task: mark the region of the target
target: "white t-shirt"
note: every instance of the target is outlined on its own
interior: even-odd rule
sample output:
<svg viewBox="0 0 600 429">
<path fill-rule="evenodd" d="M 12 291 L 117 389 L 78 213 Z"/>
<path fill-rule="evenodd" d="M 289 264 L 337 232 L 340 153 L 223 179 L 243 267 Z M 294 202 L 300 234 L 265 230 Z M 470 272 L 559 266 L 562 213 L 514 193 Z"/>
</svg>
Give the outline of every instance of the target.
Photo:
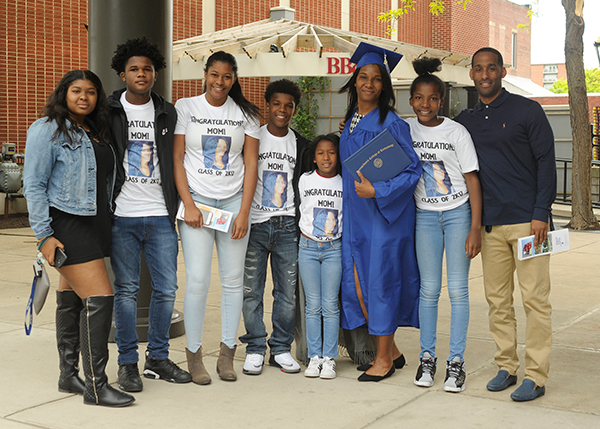
<svg viewBox="0 0 600 429">
<path fill-rule="evenodd" d="M 126 114 L 128 123 L 128 139 L 123 161 L 125 173 L 125 179 L 120 192 L 116 199 L 116 206 L 115 215 L 123 217 L 168 216 L 162 188 L 159 163 L 155 140 L 155 111 L 152 99 L 142 105 L 135 105 L 126 101 L 126 91 L 121 94 L 120 101 Z"/>
<path fill-rule="evenodd" d="M 292 181 L 296 164 L 297 144 L 294 132 L 290 128 L 287 135 L 283 137 L 274 136 L 267 129 L 267 125 L 260 127 L 260 145 L 258 159 L 258 177 L 257 186 L 252 205 L 252 224 L 261 223 L 274 216 L 295 216 L 294 193 Z"/>
<path fill-rule="evenodd" d="M 245 139 L 245 135 L 259 139 L 259 124 L 257 120 L 246 118 L 242 110 L 229 95 L 224 105 L 216 107 L 210 105 L 203 94 L 195 97 L 179 99 L 175 105 L 178 115 L 177 125 L 175 129 L 175 134 L 184 135 L 186 145 L 184 163 L 189 187 L 194 192 L 206 197 L 218 199 L 224 199 L 233 196 L 242 188 L 244 176 L 244 164 L 242 152 Z"/>
<path fill-rule="evenodd" d="M 304 173 L 299 179 L 300 207 L 300 217 L 299 228 L 303 234 L 315 241 L 322 242 L 332 241 L 340 238 L 342 233 L 342 198 L 343 194 L 342 189 L 342 178 L 339 174 L 333 177 L 329 178 L 321 176 L 316 171 Z"/>
<path fill-rule="evenodd" d="M 435 127 L 427 127 L 419 123 L 417 118 L 410 118 L 406 120 L 410 126 L 412 140 L 414 149 L 422 163 L 423 173 L 417 185 L 414 195 L 417 207 L 424 210 L 439 211 L 446 211 L 458 207 L 466 202 L 469 198 L 464 173 L 475 171 L 479 170 L 477 155 L 470 135 L 464 126 L 448 118 L 443 118 L 443 122 Z"/>
</svg>

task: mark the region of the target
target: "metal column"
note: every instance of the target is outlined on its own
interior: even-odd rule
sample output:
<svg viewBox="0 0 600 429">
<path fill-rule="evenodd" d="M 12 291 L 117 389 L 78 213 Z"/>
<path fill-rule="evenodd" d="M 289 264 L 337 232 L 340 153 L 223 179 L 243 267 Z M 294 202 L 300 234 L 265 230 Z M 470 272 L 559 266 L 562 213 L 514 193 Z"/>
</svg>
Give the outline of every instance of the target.
<svg viewBox="0 0 600 429">
<path fill-rule="evenodd" d="M 88 0 L 88 45 L 89 69 L 96 73 L 102 81 L 107 95 L 124 86 L 123 81 L 110 66 L 111 60 L 117 45 L 124 43 L 127 39 L 145 36 L 153 42 L 158 44 L 166 60 L 167 67 L 159 72 L 153 90 L 167 100 L 172 102 L 172 66 L 173 18 L 173 0 Z M 151 280 L 146 261 L 142 254 L 142 259 L 140 279 L 140 291 L 138 297 L 137 332 L 140 341 L 147 341 L 148 319 L 151 290 Z M 174 310 L 170 332 L 171 338 L 184 334 L 183 315 L 180 311 Z M 107 259 L 107 266 L 112 284 L 114 276 Z M 111 334 L 111 341 L 114 337 L 114 325 Z"/>
</svg>

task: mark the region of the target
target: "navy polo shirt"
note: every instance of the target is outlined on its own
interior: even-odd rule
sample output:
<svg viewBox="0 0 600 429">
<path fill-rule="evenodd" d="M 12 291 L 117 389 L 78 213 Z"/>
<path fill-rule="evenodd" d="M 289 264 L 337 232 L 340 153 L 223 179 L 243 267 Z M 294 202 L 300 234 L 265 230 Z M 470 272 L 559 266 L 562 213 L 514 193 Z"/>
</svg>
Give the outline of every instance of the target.
<svg viewBox="0 0 600 429">
<path fill-rule="evenodd" d="M 532 219 L 548 222 L 552 204 L 556 195 L 556 165 L 553 133 L 546 115 L 539 103 L 516 94 L 512 94 L 504 89 L 490 104 L 479 103 L 472 109 L 464 110 L 454 119 L 468 129 L 472 137 L 478 156 L 480 169 L 479 174 L 483 197 L 482 225 L 502 225 L 532 222 Z"/>
</svg>

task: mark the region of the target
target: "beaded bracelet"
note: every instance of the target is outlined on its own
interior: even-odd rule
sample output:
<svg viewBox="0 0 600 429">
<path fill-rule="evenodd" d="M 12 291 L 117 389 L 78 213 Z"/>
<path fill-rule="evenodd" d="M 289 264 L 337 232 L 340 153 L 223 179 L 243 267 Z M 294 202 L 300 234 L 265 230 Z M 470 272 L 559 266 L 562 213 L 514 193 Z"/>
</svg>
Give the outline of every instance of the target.
<svg viewBox="0 0 600 429">
<path fill-rule="evenodd" d="M 44 238 L 38 243 L 38 250 L 41 251 L 41 249 L 46 241 L 50 239 L 51 236 L 48 236 Z"/>
</svg>

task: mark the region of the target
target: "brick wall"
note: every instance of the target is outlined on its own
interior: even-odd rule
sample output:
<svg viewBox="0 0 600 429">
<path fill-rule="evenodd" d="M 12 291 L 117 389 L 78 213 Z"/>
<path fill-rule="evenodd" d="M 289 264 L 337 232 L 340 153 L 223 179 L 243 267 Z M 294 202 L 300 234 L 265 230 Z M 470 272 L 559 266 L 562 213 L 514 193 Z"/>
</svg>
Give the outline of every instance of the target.
<svg viewBox="0 0 600 429">
<path fill-rule="evenodd" d="M 540 86 L 544 86 L 543 80 L 544 78 L 544 64 L 532 64 L 530 70 L 531 70 L 530 75 L 530 79 L 535 83 Z M 548 65 L 558 65 L 558 74 L 557 72 L 558 79 L 566 79 L 566 65 L 563 63 L 558 64 L 554 63 L 548 63 Z"/>
<path fill-rule="evenodd" d="M 37 119 L 48 97 L 64 74 L 70 70 L 87 68 L 87 32 L 84 26 L 87 22 L 87 0 L 38 0 L 34 2 L 25 0 L 4 0 L 0 5 L 0 82 L 0 142 L 17 143 L 17 153 L 23 153 L 25 144 L 26 132 L 30 124 Z"/>
<path fill-rule="evenodd" d="M 17 142 L 19 153 L 24 150 L 26 130 L 38 116 L 48 96 L 66 71 L 87 67 L 87 4 L 87 0 L 4 0 L 0 6 L 0 142 Z M 466 12 L 451 2 L 446 2 L 447 13 L 438 18 L 430 16 L 426 2 L 419 2 L 416 9 L 400 20 L 398 32 L 399 40 L 408 43 L 445 49 L 469 55 L 483 45 L 496 46 L 495 41 L 502 45 L 503 54 L 510 56 L 499 30 L 499 24 L 505 26 L 504 37 L 517 23 L 526 22 L 526 8 L 502 0 L 478 0 L 469 4 Z M 271 7 L 279 6 L 280 0 L 217 0 L 216 23 L 217 30 L 269 18 Z M 377 22 L 379 12 L 390 10 L 390 0 L 351 0 L 350 30 L 386 38 L 387 24 Z M 290 4 L 296 11 L 296 20 L 340 28 L 341 0 L 291 0 Z M 174 0 L 174 41 L 202 34 L 202 0 Z M 264 108 L 263 93 L 270 78 L 240 79 L 245 96 L 260 107 Z M 173 87 L 173 100 L 202 93 L 202 80 L 174 82 Z M 519 53 L 529 61 L 529 42 L 525 32 L 519 32 Z M 512 19 L 513 13 L 523 14 L 523 18 Z M 522 68 L 516 70 L 521 75 Z"/>
<path fill-rule="evenodd" d="M 336 28 L 341 28 L 341 0 L 293 0 L 290 2 L 291 8 L 295 9 L 295 21 L 305 22 L 313 24 Z"/>
<path fill-rule="evenodd" d="M 229 28 L 256 21 L 266 19 L 270 17 L 270 8 L 279 6 L 279 0 L 244 0 L 243 2 L 238 0 L 218 0 L 216 14 L 216 31 Z"/>
<path fill-rule="evenodd" d="M 432 36 L 433 36 L 433 20 L 431 15 L 428 10 L 428 2 L 420 2 L 416 4 L 415 9 L 408 12 L 408 14 L 400 18 L 398 24 L 398 40 L 407 43 L 423 46 L 430 46 L 435 47 Z"/>
<path fill-rule="evenodd" d="M 202 0 L 174 0 L 173 9 L 173 15 L 174 19 L 173 28 L 173 40 L 175 41 L 200 35 L 202 32 Z M 174 81 L 172 98 L 174 102 L 180 98 L 188 97 L 200 94 L 202 91 L 202 80 L 188 80 L 186 81 Z"/>
<path fill-rule="evenodd" d="M 451 30 L 450 37 L 453 43 L 446 49 L 454 52 L 463 54 L 472 55 L 477 49 L 490 44 L 488 35 L 490 29 L 489 25 L 490 7 L 491 9 L 490 0 L 477 0 L 467 5 L 466 11 L 459 5 L 453 4 L 456 2 L 446 2 L 447 8 L 451 14 Z"/>
<path fill-rule="evenodd" d="M 542 106 L 563 105 L 569 105 L 569 98 L 568 94 L 556 94 L 556 95 L 544 97 L 529 97 L 533 100 L 539 102 Z M 588 95 L 588 99 L 589 113 L 590 124 L 594 123 L 593 122 L 593 108 L 595 107 L 600 108 L 600 95 Z"/>
<path fill-rule="evenodd" d="M 533 65 L 532 63 L 530 73 L 530 79 L 535 83 L 540 86 L 544 87 L 543 80 L 543 75 L 544 65 L 542 64 L 537 64 Z"/>
<path fill-rule="evenodd" d="M 371 0 L 367 1 L 350 1 L 350 31 L 358 32 L 380 37 L 386 37 L 386 32 L 387 24 L 378 22 L 377 17 L 380 12 L 389 11 L 391 2 L 388 0 Z"/>
<path fill-rule="evenodd" d="M 531 53 L 530 49 L 531 43 L 531 36 L 529 32 L 523 29 L 518 29 L 518 24 L 526 24 L 530 22 L 529 18 L 527 17 L 528 7 L 515 4 L 505 0 L 489 0 L 490 6 L 490 12 L 489 16 L 490 26 L 490 44 L 501 52 L 504 58 L 504 63 L 513 65 L 513 67 L 507 69 L 509 74 L 527 78 L 531 77 L 530 59 Z M 517 40 L 516 67 L 512 64 L 513 53 L 512 40 L 513 34 L 516 34 Z M 495 38 L 492 40 L 492 33 Z"/>
</svg>

